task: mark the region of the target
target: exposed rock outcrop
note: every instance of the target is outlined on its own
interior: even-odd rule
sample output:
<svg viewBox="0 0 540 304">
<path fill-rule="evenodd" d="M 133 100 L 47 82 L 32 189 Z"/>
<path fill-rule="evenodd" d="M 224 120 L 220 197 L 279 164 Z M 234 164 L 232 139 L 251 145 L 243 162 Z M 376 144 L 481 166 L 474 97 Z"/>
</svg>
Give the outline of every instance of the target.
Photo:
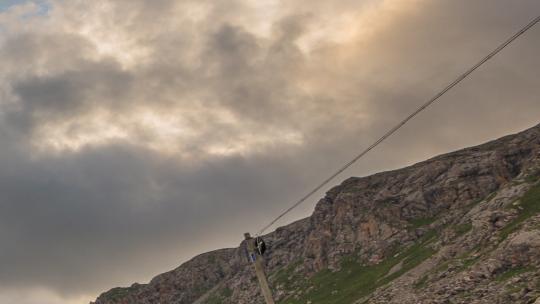
<svg viewBox="0 0 540 304">
<path fill-rule="evenodd" d="M 350 178 L 328 192 L 318 203 L 312 216 L 280 228 L 264 237 L 270 248 L 267 254 L 267 270 L 279 303 L 469 303 L 534 303 L 540 295 L 540 189 L 538 185 L 540 174 L 540 126 L 478 146 L 443 155 L 406 168 L 359 178 Z M 172 271 L 156 277 L 148 284 L 136 284 L 128 288 L 117 288 L 102 294 L 94 304 L 155 303 L 167 304 L 216 303 L 252 304 L 262 302 L 253 272 L 244 255 L 244 243 L 237 248 L 220 250 L 201 255 Z"/>
</svg>

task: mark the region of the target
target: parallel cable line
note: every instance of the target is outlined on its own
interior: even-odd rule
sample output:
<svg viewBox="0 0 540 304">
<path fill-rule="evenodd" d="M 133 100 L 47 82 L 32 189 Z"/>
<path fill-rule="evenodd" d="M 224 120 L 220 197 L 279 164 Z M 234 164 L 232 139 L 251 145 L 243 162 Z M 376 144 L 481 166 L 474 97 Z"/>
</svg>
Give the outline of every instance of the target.
<svg viewBox="0 0 540 304">
<path fill-rule="evenodd" d="M 347 169 L 365 155 L 372 150 L 397 131 L 421 112 L 438 100 L 442 96 L 497 54 L 540 21 L 540 16 L 538 16 L 516 33 L 500 45 L 490 53 L 469 69 L 458 77 L 452 82 L 412 113 L 388 131 L 374 143 L 360 153 L 323 181 L 299 200 L 292 205 L 259 231 L 256 235 L 260 235 L 291 211 L 303 203 L 310 197 Z"/>
</svg>

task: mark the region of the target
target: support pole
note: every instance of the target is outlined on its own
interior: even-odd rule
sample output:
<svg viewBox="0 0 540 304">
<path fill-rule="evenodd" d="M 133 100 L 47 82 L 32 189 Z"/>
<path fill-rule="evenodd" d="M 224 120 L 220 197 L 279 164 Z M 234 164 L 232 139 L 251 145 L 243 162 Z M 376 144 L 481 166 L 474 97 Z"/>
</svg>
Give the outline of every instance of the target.
<svg viewBox="0 0 540 304">
<path fill-rule="evenodd" d="M 244 234 L 246 240 L 249 259 L 253 264 L 255 269 L 256 275 L 258 279 L 261 290 L 267 304 L 275 304 L 272 295 L 264 269 L 263 257 L 257 253 L 255 242 L 255 239 L 252 238 L 248 232 Z"/>
</svg>

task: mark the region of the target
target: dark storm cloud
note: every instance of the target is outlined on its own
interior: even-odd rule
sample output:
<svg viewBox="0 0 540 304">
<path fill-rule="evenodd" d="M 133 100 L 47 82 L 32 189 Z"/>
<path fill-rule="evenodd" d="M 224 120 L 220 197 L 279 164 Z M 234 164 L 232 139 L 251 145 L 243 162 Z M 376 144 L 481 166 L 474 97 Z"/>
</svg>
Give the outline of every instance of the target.
<svg viewBox="0 0 540 304">
<path fill-rule="evenodd" d="M 189 236 L 202 233 L 222 246 L 224 241 L 216 240 L 215 231 L 232 219 L 242 217 L 233 206 L 244 203 L 243 212 L 250 214 L 256 211 L 254 204 L 270 204 L 272 199 L 287 199 L 287 194 L 275 194 L 291 188 L 299 182 L 284 177 L 286 172 L 271 168 L 277 164 L 268 159 L 250 163 L 242 159 L 211 161 L 204 166 L 174 165 L 174 161 L 161 159 L 129 146 L 119 145 L 100 149 L 89 149 L 77 154 L 45 159 L 36 164 L 23 156 L 13 154 L 1 160 L 0 189 L 4 194 L 0 200 L 0 225 L 7 236 L 6 242 L 17 246 L 0 251 L 0 261 L 18 261 L 13 264 L 3 264 L 0 279 L 4 287 L 19 286 L 39 286 L 44 284 L 66 293 L 76 293 L 103 287 L 99 282 L 105 277 L 114 276 L 126 279 L 142 270 L 128 270 L 133 262 L 143 268 L 152 267 L 155 251 L 170 255 L 182 256 L 182 250 L 195 254 L 186 247 L 203 245 Z M 265 174 L 257 173 L 262 169 L 266 169 Z M 234 227 L 239 236 L 239 227 Z"/>
<path fill-rule="evenodd" d="M 88 63 L 79 65 L 77 70 L 69 70 L 55 75 L 35 76 L 30 76 L 14 83 L 12 92 L 17 102 L 10 111 L 8 118 L 13 124 L 21 126 L 22 131 L 29 131 L 39 123 L 49 123 L 82 113 L 101 106 L 96 101 L 101 101 L 105 106 L 115 110 L 121 110 L 129 101 L 126 95 L 130 92 L 131 75 L 123 72 L 112 62 L 102 62 L 98 63 Z"/>
<path fill-rule="evenodd" d="M 33 27 L 10 31 L 1 38 L 0 105 L 0 284 L 3 289 L 30 291 L 38 286 L 66 296 L 92 295 L 111 287 L 148 279 L 205 250 L 236 245 L 245 230 L 254 231 L 334 169 L 375 138 L 534 17 L 540 9 L 538 1 L 373 1 L 337 1 L 330 7 L 326 1 L 291 1 L 279 7 L 277 14 L 260 16 L 251 3 L 239 1 L 209 1 L 185 2 L 163 1 L 100 1 L 110 6 L 104 13 L 85 1 L 55 1 L 48 20 L 37 20 Z M 538 124 L 540 83 L 538 54 L 540 31 L 533 29 L 345 175 L 361 175 L 393 168 Z M 183 119 L 179 129 L 187 128 L 196 135 L 169 140 L 180 143 L 180 154 L 166 152 L 162 142 L 155 143 L 144 116 L 149 110 Z M 358 32 L 338 41 L 324 40 L 306 46 L 306 40 L 327 28 L 326 22 L 353 11 L 359 15 L 325 34 L 332 37 L 357 28 Z M 113 126 L 128 135 L 110 140 L 94 141 L 91 135 Z M 49 139 L 83 141 L 76 149 L 58 149 L 47 144 Z M 211 153 L 213 147 L 227 151 L 241 144 L 249 147 L 232 153 Z M 315 199 L 295 213 L 292 218 L 308 215 Z M 85 22 L 97 28 L 91 35 L 77 29 Z M 265 34 L 259 31 L 261 18 L 272 18 Z M 201 5 L 206 12 L 200 19 L 192 17 Z M 95 117 L 100 118 L 96 127 L 84 128 Z"/>
</svg>

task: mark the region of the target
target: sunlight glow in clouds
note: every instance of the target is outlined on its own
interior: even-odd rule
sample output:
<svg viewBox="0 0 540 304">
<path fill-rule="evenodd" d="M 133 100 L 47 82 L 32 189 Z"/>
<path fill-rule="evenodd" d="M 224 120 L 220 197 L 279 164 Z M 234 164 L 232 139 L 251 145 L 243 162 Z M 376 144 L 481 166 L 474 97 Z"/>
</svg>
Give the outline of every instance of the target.
<svg viewBox="0 0 540 304">
<path fill-rule="evenodd" d="M 237 244 L 246 227 L 257 226 L 271 214 L 276 214 L 315 183 L 402 118 L 426 98 L 515 31 L 540 10 L 540 1 L 534 0 L 324 0 L 53 0 L 45 1 L 21 1 L 0 12 L 0 241 L 4 246 L 0 252 L 0 304 L 84 304 L 111 287 L 147 282 L 154 275 L 174 268 L 197 253 Z M 430 157 L 524 129 L 538 123 L 540 87 L 539 28 L 535 28 L 446 97 L 346 174 L 360 176 L 404 166 Z M 294 220 L 311 214 L 315 199 L 286 220 Z"/>
<path fill-rule="evenodd" d="M 205 136 L 203 132 L 194 128 L 189 122 L 182 117 L 183 113 L 179 112 L 168 113 L 151 111 L 147 109 L 133 112 L 128 116 L 111 115 L 105 112 L 99 112 L 72 120 L 65 120 L 59 123 L 42 126 L 36 134 L 34 141 L 37 148 L 42 151 L 52 149 L 56 152 L 69 151 L 77 151 L 89 146 L 97 146 L 122 141 L 135 145 L 139 145 L 160 153 L 191 159 L 199 157 L 201 152 L 205 154 L 224 156 L 233 155 L 248 155 L 278 145 L 301 145 L 303 141 L 300 133 L 283 129 L 271 129 L 255 135 L 245 129 L 241 122 L 228 111 L 216 111 L 207 117 L 215 123 L 237 130 L 233 137 L 214 139 L 207 142 L 202 141 L 196 151 L 185 150 L 185 145 L 195 138 Z"/>
<path fill-rule="evenodd" d="M 124 27 L 133 21 L 129 11 L 126 11 L 124 16 L 119 20 L 109 14 L 120 4 L 102 0 L 95 0 L 90 3 L 86 1 L 73 0 L 66 3 L 57 2 L 58 8 L 53 13 L 53 18 L 56 27 L 62 27 L 65 32 L 77 35 L 91 42 L 95 49 L 94 60 L 109 56 L 117 60 L 126 68 L 132 68 L 143 63 L 145 58 L 149 55 L 149 51 L 147 47 L 137 41 L 137 35 L 133 35 Z M 72 15 L 75 10 L 76 14 Z"/>
<path fill-rule="evenodd" d="M 25 290 L 6 290 L 0 289 L 0 303 L 11 304 L 11 303 L 15 304 L 60 304 L 58 303 L 67 304 L 84 304 L 88 303 L 92 300 L 92 296 L 86 295 L 75 297 L 66 298 L 62 297 L 55 293 L 43 288 L 35 288 L 37 289 Z"/>
</svg>

